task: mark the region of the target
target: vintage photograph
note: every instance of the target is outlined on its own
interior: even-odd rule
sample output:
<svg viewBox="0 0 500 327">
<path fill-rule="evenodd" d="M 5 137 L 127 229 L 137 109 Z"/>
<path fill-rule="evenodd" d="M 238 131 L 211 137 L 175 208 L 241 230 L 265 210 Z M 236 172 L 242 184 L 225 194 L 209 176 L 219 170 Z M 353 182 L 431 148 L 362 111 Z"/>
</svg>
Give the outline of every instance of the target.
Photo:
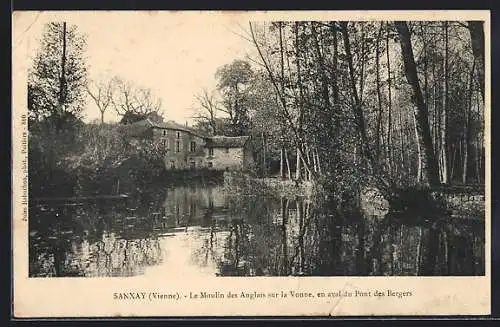
<svg viewBox="0 0 500 327">
<path fill-rule="evenodd" d="M 29 278 L 149 276 L 171 280 L 208 276 L 214 277 L 413 276 L 485 276 L 485 171 L 487 165 L 485 135 L 485 22 L 477 20 L 245 20 L 230 17 L 209 20 L 179 19 L 152 13 L 124 14 L 121 24 L 109 23 L 106 15 L 47 21 L 33 16 L 27 53 L 27 130 Z"/>
</svg>

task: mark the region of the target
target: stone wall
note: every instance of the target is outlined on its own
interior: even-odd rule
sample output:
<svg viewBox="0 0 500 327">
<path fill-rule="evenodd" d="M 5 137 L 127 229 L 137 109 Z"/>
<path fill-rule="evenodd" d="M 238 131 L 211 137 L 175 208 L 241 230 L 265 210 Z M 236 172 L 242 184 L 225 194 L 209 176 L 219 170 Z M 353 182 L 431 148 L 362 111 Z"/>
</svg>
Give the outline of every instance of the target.
<svg viewBox="0 0 500 327">
<path fill-rule="evenodd" d="M 207 162 L 212 162 L 212 168 L 218 170 L 238 170 L 242 168 L 243 164 L 244 153 L 242 148 L 213 148 L 213 155 L 207 157 Z"/>
<path fill-rule="evenodd" d="M 485 195 L 476 193 L 459 193 L 455 192 L 453 193 L 449 193 L 439 192 L 438 194 L 441 198 L 445 204 L 446 208 L 448 212 L 452 217 L 470 219 L 478 218 L 479 215 L 484 217 L 485 211 Z"/>
<path fill-rule="evenodd" d="M 430 195 L 427 199 L 435 203 L 416 203 L 422 208 L 417 208 L 420 213 L 425 211 L 425 206 L 431 207 L 435 206 L 442 209 L 444 215 L 455 218 L 470 219 L 484 219 L 485 209 L 485 200 L 484 189 L 476 188 L 436 188 L 430 191 Z M 359 200 L 360 208 L 365 215 L 383 218 L 392 210 L 389 202 L 378 189 L 371 187 L 367 187 L 361 192 Z M 416 208 L 412 208 L 407 212 L 414 212 Z"/>
</svg>

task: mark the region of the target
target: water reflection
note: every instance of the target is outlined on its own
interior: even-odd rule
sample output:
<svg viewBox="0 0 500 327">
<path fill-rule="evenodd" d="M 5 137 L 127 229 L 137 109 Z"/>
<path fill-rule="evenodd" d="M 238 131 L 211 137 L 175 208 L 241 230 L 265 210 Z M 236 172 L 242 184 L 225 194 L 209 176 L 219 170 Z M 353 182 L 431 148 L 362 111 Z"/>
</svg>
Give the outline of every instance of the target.
<svg viewBox="0 0 500 327">
<path fill-rule="evenodd" d="M 381 222 L 374 217 L 339 214 L 326 205 L 321 206 L 303 197 L 284 198 L 271 198 L 258 195 L 235 196 L 224 191 L 222 186 L 194 186 L 172 187 L 124 202 L 83 204 L 60 206 L 35 206 L 30 209 L 30 277 L 70 276 L 130 276 L 159 274 L 163 276 L 201 274 L 224 276 L 326 276 L 349 275 L 353 276 L 404 275 L 484 275 L 484 223 L 477 219 L 457 219 L 425 220 L 407 216 L 397 217 Z"/>
</svg>

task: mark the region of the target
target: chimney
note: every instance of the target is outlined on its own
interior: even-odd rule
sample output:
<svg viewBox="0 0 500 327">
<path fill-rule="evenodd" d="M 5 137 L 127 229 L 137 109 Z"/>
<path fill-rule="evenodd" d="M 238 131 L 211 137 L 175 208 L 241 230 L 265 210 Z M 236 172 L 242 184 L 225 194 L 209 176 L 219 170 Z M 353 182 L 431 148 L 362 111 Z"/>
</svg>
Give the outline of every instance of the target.
<svg viewBox="0 0 500 327">
<path fill-rule="evenodd" d="M 188 126 L 188 122 L 186 120 L 185 125 L 187 128 Z"/>
</svg>

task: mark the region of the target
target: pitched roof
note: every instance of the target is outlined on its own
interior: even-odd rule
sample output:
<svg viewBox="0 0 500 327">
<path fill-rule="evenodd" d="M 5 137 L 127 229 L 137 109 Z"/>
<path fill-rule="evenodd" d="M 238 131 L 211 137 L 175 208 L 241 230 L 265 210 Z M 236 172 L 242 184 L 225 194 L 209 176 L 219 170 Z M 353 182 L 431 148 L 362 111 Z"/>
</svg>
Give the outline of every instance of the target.
<svg viewBox="0 0 500 327">
<path fill-rule="evenodd" d="M 141 120 L 130 124 L 123 125 L 119 125 L 119 129 L 126 135 L 132 137 L 137 137 L 145 135 L 150 129 L 151 127 L 151 123 L 145 120 Z"/>
<path fill-rule="evenodd" d="M 186 132 L 205 138 L 208 136 L 199 131 L 184 125 L 179 124 L 174 121 L 170 120 L 170 121 L 160 123 L 152 122 L 151 120 L 147 119 L 146 120 L 150 125 L 151 127 L 164 129 L 177 130 Z"/>
<path fill-rule="evenodd" d="M 207 147 L 211 147 L 232 148 L 237 148 L 244 147 L 246 143 L 249 139 L 251 137 L 247 136 L 239 136 L 235 137 L 221 136 L 214 136 L 209 138 L 208 137 L 207 146 Z"/>
</svg>

